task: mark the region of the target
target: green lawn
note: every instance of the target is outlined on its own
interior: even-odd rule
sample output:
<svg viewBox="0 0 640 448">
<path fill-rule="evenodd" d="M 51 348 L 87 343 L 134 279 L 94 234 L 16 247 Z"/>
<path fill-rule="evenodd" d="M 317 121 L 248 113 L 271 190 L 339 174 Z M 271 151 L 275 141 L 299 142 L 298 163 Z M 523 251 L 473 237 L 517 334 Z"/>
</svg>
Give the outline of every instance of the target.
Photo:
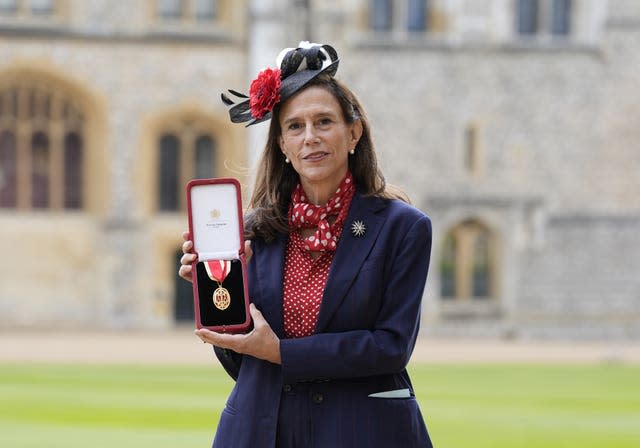
<svg viewBox="0 0 640 448">
<path fill-rule="evenodd" d="M 640 447 L 640 366 L 603 365 L 597 366 L 523 365 L 498 365 L 470 366 L 459 365 L 455 366 L 416 366 L 412 369 L 414 385 L 433 440 L 436 447 L 510 448 L 519 447 L 589 448 L 594 447 L 620 448 Z"/>
<path fill-rule="evenodd" d="M 105 366 L 26 364 L 0 364 L 0 446 L 11 448 L 44 447 L 127 447 L 180 448 L 209 446 L 219 414 L 232 383 L 213 361 L 211 367 L 157 366 Z M 411 369 L 415 388 L 436 447 L 476 448 L 527 447 L 640 447 L 640 366 L 609 365 L 595 366 L 532 365 L 460 365 L 413 365 Z"/>
</svg>

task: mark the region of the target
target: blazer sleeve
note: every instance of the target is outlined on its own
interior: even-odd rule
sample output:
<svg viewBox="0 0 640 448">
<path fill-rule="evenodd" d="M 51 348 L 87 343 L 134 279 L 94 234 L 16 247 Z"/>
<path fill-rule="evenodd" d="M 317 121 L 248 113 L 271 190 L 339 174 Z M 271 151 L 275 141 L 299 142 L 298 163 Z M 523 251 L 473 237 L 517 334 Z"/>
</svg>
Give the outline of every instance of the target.
<svg viewBox="0 0 640 448">
<path fill-rule="evenodd" d="M 409 229 L 400 241 L 400 246 L 391 262 L 393 267 L 386 283 L 382 304 L 373 329 L 348 331 L 337 333 L 322 333 L 298 339 L 282 339 L 280 344 L 283 380 L 287 382 L 322 379 L 352 378 L 401 372 L 406 367 L 414 347 L 418 333 L 422 298 L 427 276 L 430 258 L 432 233 L 430 219 L 423 215 Z"/>
<path fill-rule="evenodd" d="M 231 378 L 235 381 L 238 377 L 243 357 L 244 356 L 240 354 L 231 350 L 213 346 L 214 352 L 224 369 Z"/>
</svg>

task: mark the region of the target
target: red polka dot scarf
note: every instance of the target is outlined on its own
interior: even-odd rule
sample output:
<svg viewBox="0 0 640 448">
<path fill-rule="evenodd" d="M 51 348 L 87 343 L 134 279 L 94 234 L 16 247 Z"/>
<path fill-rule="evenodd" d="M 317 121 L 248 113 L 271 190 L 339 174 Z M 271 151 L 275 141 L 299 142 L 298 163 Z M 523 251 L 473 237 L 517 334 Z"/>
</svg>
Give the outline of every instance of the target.
<svg viewBox="0 0 640 448">
<path fill-rule="evenodd" d="M 305 193 L 300 183 L 296 187 L 292 194 L 292 201 L 289 213 L 289 227 L 295 229 L 310 228 L 316 228 L 316 233 L 302 240 L 306 249 L 312 251 L 335 251 L 341 227 L 348 211 L 349 206 L 355 192 L 352 174 L 348 171 L 345 177 L 334 194 L 329 200 L 325 206 L 319 206 L 309 203 Z M 339 216 L 333 224 L 329 224 L 328 220 L 329 216 Z"/>
</svg>

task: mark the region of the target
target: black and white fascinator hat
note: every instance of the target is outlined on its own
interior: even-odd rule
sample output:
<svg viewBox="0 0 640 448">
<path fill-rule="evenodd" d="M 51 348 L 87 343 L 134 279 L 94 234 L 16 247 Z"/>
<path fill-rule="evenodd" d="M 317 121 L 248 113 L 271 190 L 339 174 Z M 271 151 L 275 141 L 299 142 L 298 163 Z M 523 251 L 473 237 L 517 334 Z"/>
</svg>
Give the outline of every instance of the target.
<svg viewBox="0 0 640 448">
<path fill-rule="evenodd" d="M 275 105 L 286 100 L 292 96 L 320 74 L 325 73 L 333 77 L 337 71 L 339 60 L 336 50 L 331 46 L 302 41 L 297 48 L 287 48 L 281 51 L 276 60 L 277 68 L 266 68 L 251 82 L 249 96 L 233 90 L 228 90 L 228 95 L 224 93 L 221 96 L 222 100 L 229 108 L 230 120 L 235 123 L 248 122 L 248 126 L 268 120 Z"/>
</svg>

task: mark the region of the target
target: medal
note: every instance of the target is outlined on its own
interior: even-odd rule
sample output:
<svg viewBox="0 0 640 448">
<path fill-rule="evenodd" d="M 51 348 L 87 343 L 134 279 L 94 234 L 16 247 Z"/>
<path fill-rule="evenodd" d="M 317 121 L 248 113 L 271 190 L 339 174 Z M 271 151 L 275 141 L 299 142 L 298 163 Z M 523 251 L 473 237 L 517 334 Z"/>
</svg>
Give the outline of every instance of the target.
<svg viewBox="0 0 640 448">
<path fill-rule="evenodd" d="M 221 286 L 219 286 L 213 293 L 212 299 L 215 307 L 221 310 L 224 310 L 229 307 L 230 303 L 230 295 L 227 289 Z"/>
<path fill-rule="evenodd" d="M 229 291 L 221 285 L 229 273 L 231 268 L 231 261 L 227 260 L 213 260 L 209 261 L 205 261 L 204 263 L 208 276 L 218 284 L 218 288 L 213 291 L 212 300 L 215 307 L 220 310 L 224 310 L 228 308 L 231 301 L 231 297 Z"/>
</svg>

